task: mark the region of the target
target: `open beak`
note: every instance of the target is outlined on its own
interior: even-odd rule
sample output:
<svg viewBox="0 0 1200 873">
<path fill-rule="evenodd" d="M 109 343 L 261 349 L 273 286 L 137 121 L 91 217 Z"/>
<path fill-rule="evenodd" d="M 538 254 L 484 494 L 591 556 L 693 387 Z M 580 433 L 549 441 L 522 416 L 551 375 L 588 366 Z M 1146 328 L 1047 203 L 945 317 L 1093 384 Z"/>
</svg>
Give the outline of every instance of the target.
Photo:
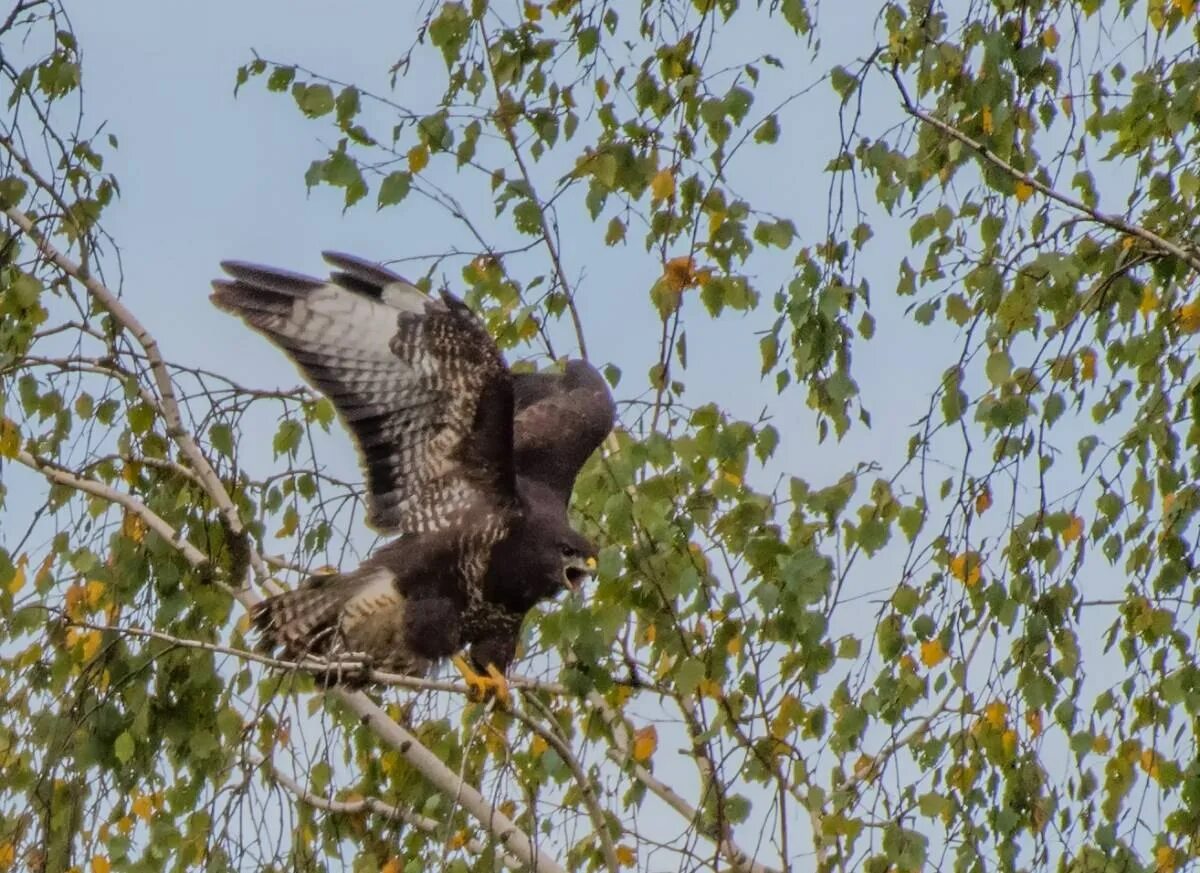
<svg viewBox="0 0 1200 873">
<path fill-rule="evenodd" d="M 565 586 L 573 593 L 578 593 L 586 581 L 595 575 L 597 564 L 595 557 L 589 557 L 581 563 L 574 563 L 567 566 L 564 572 Z"/>
</svg>

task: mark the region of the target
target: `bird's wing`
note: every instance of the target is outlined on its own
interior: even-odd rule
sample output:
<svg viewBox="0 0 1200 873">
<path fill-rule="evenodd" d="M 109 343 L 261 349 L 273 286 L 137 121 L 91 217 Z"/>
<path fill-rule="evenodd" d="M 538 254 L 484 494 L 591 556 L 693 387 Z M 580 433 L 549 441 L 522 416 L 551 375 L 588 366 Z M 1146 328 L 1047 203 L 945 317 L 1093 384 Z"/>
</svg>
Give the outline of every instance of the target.
<svg viewBox="0 0 1200 873">
<path fill-rule="evenodd" d="M 513 379 L 516 411 L 514 426 L 514 456 L 517 475 L 547 485 L 565 505 L 569 502 L 576 476 L 586 460 L 611 431 L 615 420 L 615 405 L 606 381 L 598 371 L 583 360 L 570 360 L 561 374 L 544 373 L 515 375 Z"/>
<path fill-rule="evenodd" d="M 285 351 L 311 383 L 331 400 L 356 444 L 366 477 L 369 524 L 384 533 L 440 530 L 461 522 L 466 514 L 511 499 L 515 492 L 512 451 L 513 393 L 511 377 L 500 352 L 482 324 L 461 301 L 447 294 L 437 301 L 383 267 L 346 255 L 326 252 L 325 258 L 336 268 L 329 281 L 239 262 L 221 264 L 231 278 L 214 281 L 212 300 L 219 307 L 238 316 Z"/>
</svg>

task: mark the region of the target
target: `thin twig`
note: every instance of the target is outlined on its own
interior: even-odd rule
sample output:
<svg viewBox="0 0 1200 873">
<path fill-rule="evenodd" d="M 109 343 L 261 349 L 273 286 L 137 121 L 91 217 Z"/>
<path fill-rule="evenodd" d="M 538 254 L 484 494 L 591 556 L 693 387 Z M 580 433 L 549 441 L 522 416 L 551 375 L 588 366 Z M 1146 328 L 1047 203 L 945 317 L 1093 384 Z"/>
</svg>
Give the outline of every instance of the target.
<svg viewBox="0 0 1200 873">
<path fill-rule="evenodd" d="M 892 76 L 900 93 L 904 110 L 910 115 L 935 128 L 969 148 L 989 163 L 1047 197 L 1088 216 L 1099 223 L 1121 232 L 1141 239 L 1164 254 L 1169 254 L 1188 264 L 1195 270 L 1200 271 L 1200 256 L 1142 226 L 1110 213 L 1106 213 L 1087 205 L 1078 199 L 1058 191 L 1043 183 L 1034 176 L 1015 167 L 984 145 L 947 123 L 936 118 L 918 107 L 911 99 L 897 69 L 892 69 Z"/>
<path fill-rule="evenodd" d="M 499 82 L 491 55 L 491 44 L 485 27 L 480 23 L 480 30 L 484 51 L 497 102 L 497 107 L 494 117 L 495 126 L 501 131 L 521 173 L 523 183 L 538 215 L 540 230 L 555 271 L 556 277 L 565 297 L 578 342 L 580 357 L 587 361 L 588 355 L 582 322 L 574 298 L 574 293 L 567 279 L 561 257 L 546 213 L 550 207 L 539 198 L 509 120 L 502 115 L 506 99 Z"/>
<path fill-rule="evenodd" d="M 161 399 L 160 409 L 167 426 L 167 436 L 175 442 L 204 484 L 206 493 L 213 500 L 234 535 L 248 536 L 237 509 L 219 477 L 183 423 L 181 412 L 169 371 L 160 352 L 156 339 L 110 289 L 59 250 L 39 232 L 31 219 L 21 210 L 14 207 L 5 210 L 5 214 L 34 242 L 45 257 L 84 286 L 93 299 L 114 317 L 135 339 L 145 352 L 151 373 Z M 256 549 L 250 548 L 251 563 L 261 579 L 269 579 L 269 571 Z"/>
<path fill-rule="evenodd" d="M 634 776 L 650 791 L 675 810 L 690 824 L 699 823 L 701 814 L 673 789 L 657 778 L 632 756 L 633 745 L 621 715 L 614 710 L 600 694 L 593 692 L 588 695 L 588 701 L 599 713 L 608 726 L 613 738 L 613 745 L 607 749 L 607 756 L 622 767 L 630 766 Z M 755 860 L 737 845 L 730 833 L 717 836 L 714 840 L 720 853 L 735 869 L 749 873 L 780 873 L 774 869 Z"/>
<path fill-rule="evenodd" d="M 149 529 L 176 547 L 193 567 L 201 568 L 208 565 L 209 558 L 180 534 L 176 529 L 134 497 L 96 480 L 79 476 L 37 458 L 20 448 L 12 457 L 19 463 L 41 474 L 52 482 L 70 487 L 120 506 L 138 517 Z"/>
<path fill-rule="evenodd" d="M 271 779 L 305 803 L 327 811 L 350 815 L 371 812 L 391 820 L 399 820 L 427 834 L 439 837 L 444 829 L 443 823 L 399 806 L 388 804 L 376 797 L 366 797 L 356 800 L 335 800 L 318 795 L 308 790 L 295 779 L 283 772 L 273 760 L 251 758 L 251 763 L 257 766 L 264 766 L 270 771 Z M 462 846 L 469 852 L 476 855 L 486 854 L 487 846 L 479 840 L 473 838 L 466 841 Z M 506 867 L 515 868 L 522 866 L 520 860 L 504 852 L 501 857 Z"/>
<path fill-rule="evenodd" d="M 543 725 L 514 707 L 510 712 L 528 728 L 547 742 L 570 769 L 580 789 L 602 849 L 606 863 L 611 873 L 617 873 L 621 865 L 616 852 L 616 847 L 609 832 L 607 817 L 597 798 L 594 788 L 577 757 L 563 739 L 552 729 Z M 544 711 L 534 697 L 526 698 L 533 707 L 539 709 L 550 725 L 555 725 L 552 715 Z"/>
</svg>

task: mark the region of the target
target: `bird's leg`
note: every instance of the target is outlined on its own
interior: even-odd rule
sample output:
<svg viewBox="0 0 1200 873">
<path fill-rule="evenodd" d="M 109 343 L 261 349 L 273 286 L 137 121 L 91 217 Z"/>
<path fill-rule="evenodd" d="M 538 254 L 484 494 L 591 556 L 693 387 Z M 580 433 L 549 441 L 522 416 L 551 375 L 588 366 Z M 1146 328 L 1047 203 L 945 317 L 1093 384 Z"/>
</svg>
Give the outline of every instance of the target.
<svg viewBox="0 0 1200 873">
<path fill-rule="evenodd" d="M 464 657 L 460 654 L 453 657 L 451 661 L 461 674 L 471 691 L 472 697 L 483 700 L 493 696 L 506 707 L 509 703 L 510 697 L 507 680 L 502 672 L 493 664 L 489 662 L 483 674 L 474 670 Z"/>
</svg>

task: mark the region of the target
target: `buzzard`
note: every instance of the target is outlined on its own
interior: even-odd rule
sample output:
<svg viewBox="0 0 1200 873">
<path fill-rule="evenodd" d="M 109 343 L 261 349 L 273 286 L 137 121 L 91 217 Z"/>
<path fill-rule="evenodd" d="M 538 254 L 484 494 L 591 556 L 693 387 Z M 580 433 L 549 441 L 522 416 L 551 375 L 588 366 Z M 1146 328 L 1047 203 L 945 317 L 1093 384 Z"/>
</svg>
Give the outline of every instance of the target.
<svg viewBox="0 0 1200 873">
<path fill-rule="evenodd" d="M 334 269 L 328 281 L 241 262 L 221 263 L 231 278 L 213 281 L 215 306 L 238 316 L 286 352 L 312 385 L 330 399 L 355 443 L 366 478 L 368 523 L 380 533 L 396 535 L 353 571 L 311 576 L 296 589 L 264 600 L 251 615 L 266 648 L 293 658 L 359 656 L 380 669 L 419 675 L 440 659 L 468 650 L 470 666 L 459 655 L 454 661 L 474 688 L 505 693 L 504 673 L 513 659 L 524 614 L 538 602 L 580 587 L 596 566 L 596 548 L 569 524 L 567 510 L 576 475 L 613 427 L 615 407 L 604 378 L 584 360 L 569 360 L 562 373 L 512 373 L 485 327 L 460 299 L 445 291 L 436 299 L 383 267 L 347 254 L 323 253 Z"/>
</svg>

